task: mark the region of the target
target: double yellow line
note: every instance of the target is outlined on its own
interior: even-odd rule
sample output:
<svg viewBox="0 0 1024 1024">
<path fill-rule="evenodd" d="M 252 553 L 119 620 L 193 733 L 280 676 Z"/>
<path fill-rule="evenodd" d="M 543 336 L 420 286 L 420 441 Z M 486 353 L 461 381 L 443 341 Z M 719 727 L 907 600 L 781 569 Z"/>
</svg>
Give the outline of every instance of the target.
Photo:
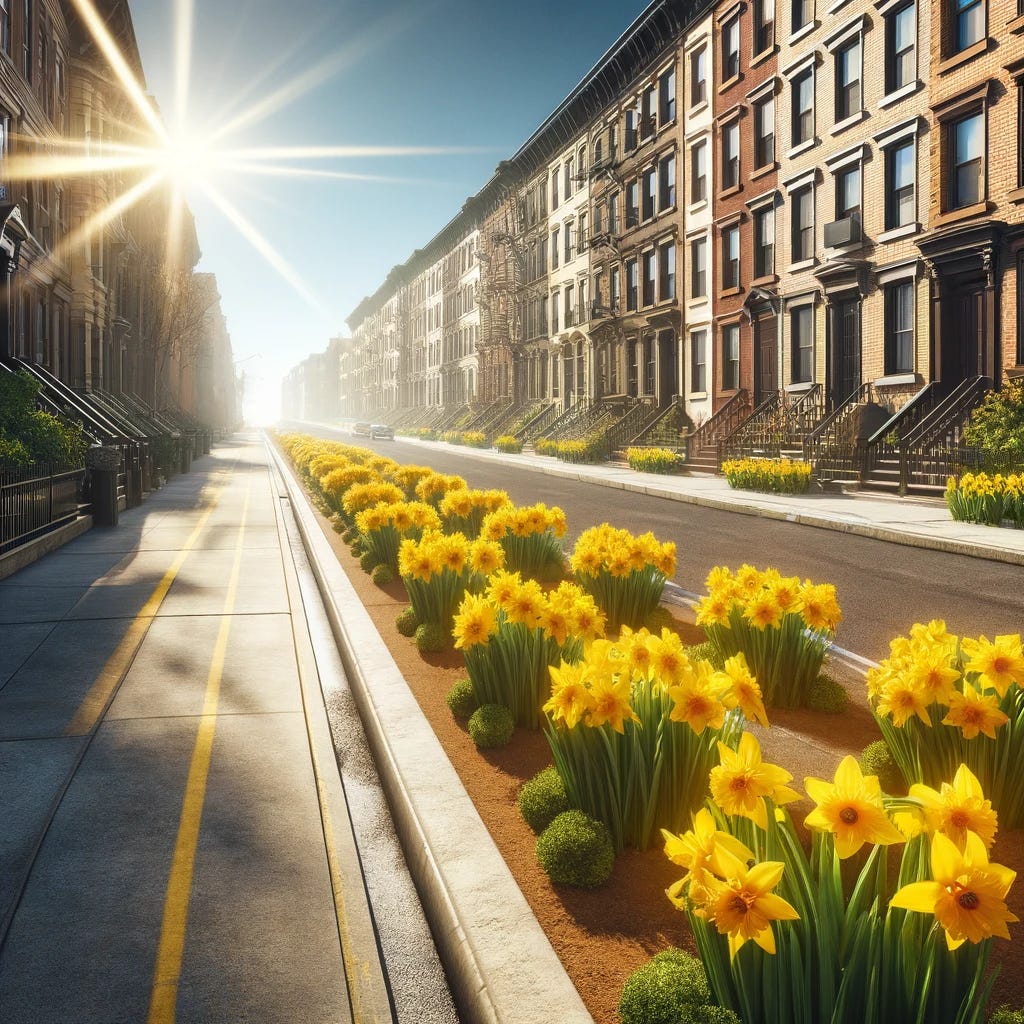
<svg viewBox="0 0 1024 1024">
<path fill-rule="evenodd" d="M 235 554 L 224 607 L 207 679 L 202 715 L 192 756 L 164 904 L 164 910 L 147 1024 L 173 1024 L 182 966 L 185 936 L 196 854 L 210 766 L 220 691 L 228 640 L 240 574 L 249 498 L 247 489 L 235 550 Z"/>
</svg>

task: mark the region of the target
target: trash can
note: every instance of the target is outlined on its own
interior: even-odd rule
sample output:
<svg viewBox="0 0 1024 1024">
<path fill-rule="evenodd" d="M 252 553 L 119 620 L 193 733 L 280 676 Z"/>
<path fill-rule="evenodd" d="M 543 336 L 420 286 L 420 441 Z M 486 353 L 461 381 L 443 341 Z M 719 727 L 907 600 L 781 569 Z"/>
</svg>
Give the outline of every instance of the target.
<svg viewBox="0 0 1024 1024">
<path fill-rule="evenodd" d="M 94 446 L 86 452 L 86 465 L 90 472 L 93 520 L 96 526 L 116 526 L 118 522 L 117 482 L 121 456 L 120 448 L 109 446 Z"/>
</svg>

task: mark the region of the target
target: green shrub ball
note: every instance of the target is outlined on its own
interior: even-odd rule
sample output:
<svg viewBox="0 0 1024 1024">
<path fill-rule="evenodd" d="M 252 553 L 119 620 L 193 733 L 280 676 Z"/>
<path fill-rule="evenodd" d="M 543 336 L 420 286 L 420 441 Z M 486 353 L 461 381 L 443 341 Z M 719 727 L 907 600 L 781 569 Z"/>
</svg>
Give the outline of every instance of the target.
<svg viewBox="0 0 1024 1024">
<path fill-rule="evenodd" d="M 988 1019 L 988 1024 L 1024 1024 L 1024 1011 L 1014 1008 L 1009 1005 L 1002 1005 L 994 1011 Z"/>
<path fill-rule="evenodd" d="M 364 551 L 359 558 L 359 563 L 364 572 L 371 573 L 380 563 L 377 555 L 369 551 Z"/>
<path fill-rule="evenodd" d="M 560 813 L 537 839 L 536 854 L 539 862 L 553 883 L 583 888 L 594 888 L 606 883 L 614 868 L 615 852 L 608 829 L 603 823 L 589 817 L 580 810 L 570 810 Z"/>
<path fill-rule="evenodd" d="M 447 645 L 447 636 L 441 626 L 435 623 L 423 623 L 417 626 L 413 635 L 418 649 L 422 654 L 437 653 L 443 651 Z"/>
<path fill-rule="evenodd" d="M 373 583 L 378 586 L 386 586 L 394 581 L 395 575 L 391 567 L 384 563 L 380 563 L 375 566 L 371 573 L 371 578 Z"/>
<path fill-rule="evenodd" d="M 863 774 L 877 776 L 881 790 L 890 795 L 905 795 L 907 791 L 907 783 L 885 740 L 871 742 L 862 752 L 859 763 Z"/>
<path fill-rule="evenodd" d="M 822 673 L 811 687 L 808 696 L 807 702 L 809 710 L 830 714 L 841 714 L 847 709 L 848 697 L 845 689 L 830 675 Z"/>
<path fill-rule="evenodd" d="M 453 685 L 446 696 L 446 704 L 454 717 L 461 720 L 469 718 L 479 707 L 471 682 L 468 678 L 463 678 Z"/>
<path fill-rule="evenodd" d="M 734 1024 L 738 1024 L 738 1019 L 732 1011 L 710 1003 L 711 997 L 704 969 L 699 959 L 679 949 L 670 948 L 659 953 L 630 976 L 623 990 L 619 1005 L 619 1014 L 623 1024 Z"/>
<path fill-rule="evenodd" d="M 413 608 L 409 606 L 402 611 L 397 617 L 396 622 L 396 626 L 400 634 L 407 637 L 413 637 L 420 623 Z"/>
<path fill-rule="evenodd" d="M 555 767 L 550 765 L 521 786 L 517 802 L 520 811 L 524 819 L 534 833 L 538 834 L 544 831 L 558 815 L 570 809 L 569 803 L 564 784 Z"/>
<path fill-rule="evenodd" d="M 469 718 L 468 727 L 469 734 L 478 749 L 488 749 L 506 746 L 511 740 L 515 727 L 515 719 L 511 710 L 504 706 L 491 704 L 479 707 Z"/>
</svg>

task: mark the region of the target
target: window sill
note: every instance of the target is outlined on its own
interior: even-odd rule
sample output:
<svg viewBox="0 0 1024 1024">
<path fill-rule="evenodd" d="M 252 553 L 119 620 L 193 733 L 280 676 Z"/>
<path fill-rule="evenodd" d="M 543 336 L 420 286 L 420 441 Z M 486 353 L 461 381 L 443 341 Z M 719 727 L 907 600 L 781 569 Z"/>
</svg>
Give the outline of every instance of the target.
<svg viewBox="0 0 1024 1024">
<path fill-rule="evenodd" d="M 730 90 L 740 83 L 743 79 L 744 75 L 740 73 L 721 83 L 717 88 L 717 93 L 721 95 Z"/>
<path fill-rule="evenodd" d="M 778 163 L 773 161 L 753 171 L 749 176 L 748 180 L 753 181 L 778 170 Z"/>
<path fill-rule="evenodd" d="M 813 267 L 816 265 L 817 261 L 815 257 L 806 259 L 790 264 L 786 271 L 789 273 L 793 273 L 802 271 Z"/>
<path fill-rule="evenodd" d="M 920 233 L 921 227 L 920 222 L 913 222 L 909 224 L 890 229 L 879 234 L 876 242 L 885 243 L 900 239 L 914 236 Z"/>
<path fill-rule="evenodd" d="M 986 37 L 963 50 L 947 57 L 935 67 L 933 73 L 942 76 L 981 55 L 989 50 L 992 42 L 990 38 Z"/>
<path fill-rule="evenodd" d="M 1010 20 L 1007 24 L 1007 30 L 1012 34 L 1017 34 L 1024 33 L 1024 13 Z"/>
<path fill-rule="evenodd" d="M 720 201 L 729 198 L 738 194 L 743 190 L 743 184 L 738 184 L 723 190 L 718 193 L 717 197 Z"/>
<path fill-rule="evenodd" d="M 814 137 L 798 144 L 787 151 L 785 155 L 787 159 L 792 159 L 801 154 L 810 150 L 818 143 L 818 139 Z"/>
<path fill-rule="evenodd" d="M 1024 187 L 1012 190 L 1008 194 L 1008 199 L 1015 204 L 1024 203 Z"/>
<path fill-rule="evenodd" d="M 708 393 L 705 391 L 694 391 L 689 393 L 689 398 L 694 401 L 706 400 L 708 397 Z"/>
<path fill-rule="evenodd" d="M 778 276 L 774 273 L 756 278 L 751 281 L 751 287 L 767 287 L 778 283 Z"/>
<path fill-rule="evenodd" d="M 983 201 L 967 207 L 947 212 L 942 214 L 934 220 L 932 226 L 937 228 L 969 219 L 986 215 L 993 209 L 993 204 Z"/>
<path fill-rule="evenodd" d="M 868 117 L 868 112 L 862 108 L 861 110 L 833 125 L 829 130 L 830 135 L 835 136 L 855 125 L 860 123 Z"/>
<path fill-rule="evenodd" d="M 778 46 L 774 45 L 751 57 L 749 63 L 750 68 L 756 67 L 778 53 Z"/>
<path fill-rule="evenodd" d="M 798 382 L 793 382 L 784 386 L 784 390 L 790 394 L 804 393 L 811 390 L 814 386 L 814 381 L 800 381 Z"/>
<path fill-rule="evenodd" d="M 873 381 L 872 384 L 876 387 L 891 387 L 911 385 L 916 385 L 918 382 L 917 374 L 912 371 L 908 371 L 889 374 Z"/>
<path fill-rule="evenodd" d="M 895 104 L 919 91 L 923 86 L 924 83 L 920 80 L 916 80 L 905 85 L 882 97 L 876 104 L 878 108 L 883 109 Z"/>
<path fill-rule="evenodd" d="M 687 302 L 687 307 L 690 308 L 706 304 L 708 301 L 708 296 L 691 297 Z"/>
<path fill-rule="evenodd" d="M 812 20 L 791 34 L 788 41 L 790 45 L 811 34 L 820 24 L 816 20 Z"/>
<path fill-rule="evenodd" d="M 737 296 L 743 293 L 743 288 L 740 286 L 736 286 L 729 288 L 723 288 L 719 293 L 719 298 L 725 298 Z"/>
<path fill-rule="evenodd" d="M 843 8 L 849 0 L 834 0 L 826 9 L 826 14 L 833 15 Z"/>
<path fill-rule="evenodd" d="M 708 107 L 708 102 L 706 98 L 698 103 L 689 108 L 688 113 L 691 118 L 705 111 Z"/>
<path fill-rule="evenodd" d="M 688 213 L 692 215 L 701 211 L 708 207 L 708 200 L 705 198 L 688 205 Z"/>
</svg>

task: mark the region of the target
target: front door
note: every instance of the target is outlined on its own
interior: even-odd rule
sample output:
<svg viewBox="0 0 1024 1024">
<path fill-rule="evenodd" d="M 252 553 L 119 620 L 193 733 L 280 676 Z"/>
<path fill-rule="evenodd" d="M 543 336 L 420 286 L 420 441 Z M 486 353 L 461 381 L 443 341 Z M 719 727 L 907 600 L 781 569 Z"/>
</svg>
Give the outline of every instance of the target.
<svg viewBox="0 0 1024 1024">
<path fill-rule="evenodd" d="M 972 377 L 984 372 L 985 330 L 984 303 L 984 282 L 965 282 L 954 288 L 949 288 L 942 300 L 942 340 L 941 361 L 938 377 L 946 387 L 947 393 L 968 377 Z"/>
<path fill-rule="evenodd" d="M 861 361 L 860 298 L 836 301 L 833 307 L 833 342 L 830 404 L 832 408 L 838 407 L 858 389 L 861 383 Z"/>
<path fill-rule="evenodd" d="M 756 407 L 778 391 L 777 348 L 777 333 L 774 318 L 754 320 L 755 386 L 754 403 Z"/>
<path fill-rule="evenodd" d="M 658 333 L 658 408 L 665 408 L 670 405 L 677 391 L 676 385 L 678 360 L 677 337 L 674 330 L 663 330 Z"/>
</svg>

